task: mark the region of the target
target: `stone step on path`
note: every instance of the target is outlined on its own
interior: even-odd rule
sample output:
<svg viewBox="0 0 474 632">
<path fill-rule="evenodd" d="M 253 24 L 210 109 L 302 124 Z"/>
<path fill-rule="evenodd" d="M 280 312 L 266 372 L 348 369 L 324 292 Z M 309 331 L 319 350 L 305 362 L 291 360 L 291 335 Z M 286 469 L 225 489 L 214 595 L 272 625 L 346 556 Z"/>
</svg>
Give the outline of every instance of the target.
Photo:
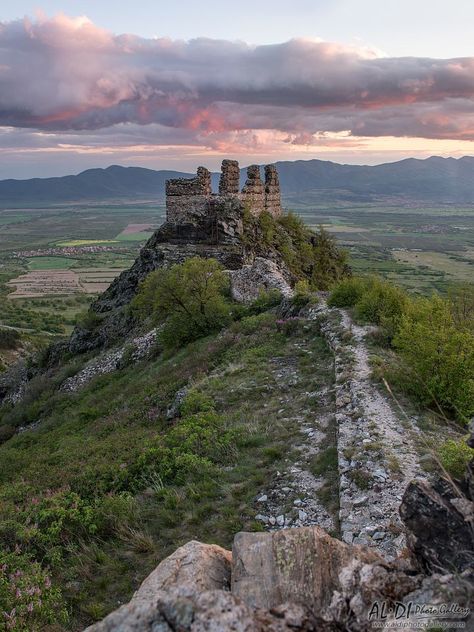
<svg viewBox="0 0 474 632">
<path fill-rule="evenodd" d="M 371 370 L 365 337 L 370 328 L 354 325 L 346 311 L 329 307 L 322 297 L 317 306 L 311 310 L 310 317 L 320 322 L 321 330 L 334 354 L 336 389 L 336 407 L 340 508 L 339 516 L 342 539 L 347 543 L 366 544 L 376 548 L 390 560 L 405 547 L 406 542 L 402 524 L 399 515 L 399 506 L 408 483 L 414 478 L 424 478 L 415 444 L 415 429 L 405 427 L 388 398 L 382 394 L 370 378 Z"/>
</svg>

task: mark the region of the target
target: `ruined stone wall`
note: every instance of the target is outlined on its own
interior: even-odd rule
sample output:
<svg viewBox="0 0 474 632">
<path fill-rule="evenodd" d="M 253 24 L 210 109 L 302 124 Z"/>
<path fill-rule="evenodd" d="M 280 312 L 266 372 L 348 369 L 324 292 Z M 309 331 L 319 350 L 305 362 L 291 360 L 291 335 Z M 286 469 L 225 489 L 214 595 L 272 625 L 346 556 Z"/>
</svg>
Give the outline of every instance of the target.
<svg viewBox="0 0 474 632">
<path fill-rule="evenodd" d="M 240 182 L 240 170 L 238 161 L 230 160 L 227 159 L 222 162 L 219 186 L 219 195 L 223 197 L 236 196 L 239 194 Z"/>
<path fill-rule="evenodd" d="M 277 169 L 276 169 L 275 165 L 265 165 L 265 210 L 274 216 L 278 216 L 282 214 L 280 186 Z"/>
<path fill-rule="evenodd" d="M 261 179 L 260 172 L 260 167 L 257 165 L 252 165 L 247 168 L 247 179 L 240 196 L 245 208 L 255 215 L 259 215 L 265 207 L 265 192 L 264 185 Z"/>
<path fill-rule="evenodd" d="M 240 200 L 244 208 L 248 209 L 253 215 L 257 215 L 266 210 L 274 216 L 280 215 L 282 211 L 279 181 L 275 165 L 265 165 L 265 183 L 262 182 L 259 165 L 252 165 L 247 168 L 247 180 L 240 193 L 240 171 L 238 161 L 225 159 L 222 163 L 218 195 L 212 193 L 210 172 L 205 167 L 199 167 L 195 178 L 186 179 L 182 178 L 168 180 L 166 184 L 166 199 L 167 221 L 176 224 L 192 223 L 196 217 L 212 213 L 217 200 Z"/>
<path fill-rule="evenodd" d="M 211 173 L 204 167 L 199 167 L 195 178 L 188 179 L 182 178 L 166 180 L 166 207 L 167 221 L 174 223 L 186 223 L 192 215 L 207 213 L 207 205 L 212 192 L 211 183 Z"/>
</svg>

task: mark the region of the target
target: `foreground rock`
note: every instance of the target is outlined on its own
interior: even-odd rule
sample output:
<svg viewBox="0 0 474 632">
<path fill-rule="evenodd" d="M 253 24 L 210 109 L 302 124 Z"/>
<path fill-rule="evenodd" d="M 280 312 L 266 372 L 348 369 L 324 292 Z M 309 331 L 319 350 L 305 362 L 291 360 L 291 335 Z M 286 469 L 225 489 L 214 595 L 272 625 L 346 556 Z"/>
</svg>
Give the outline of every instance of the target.
<svg viewBox="0 0 474 632">
<path fill-rule="evenodd" d="M 421 481 L 412 481 L 405 492 L 400 509 L 401 516 L 410 533 L 411 547 L 427 569 L 433 572 L 445 571 L 461 573 L 469 569 L 474 569 L 474 503 L 460 492 L 451 482 L 439 479 L 433 486 Z"/>
<path fill-rule="evenodd" d="M 306 604 L 314 613 L 327 610 L 335 590 L 341 590 L 339 575 L 348 564 L 355 561 L 368 564 L 382 561 L 380 556 L 367 548 L 357 547 L 351 548 L 339 540 L 331 537 L 319 526 L 299 529 L 289 529 L 267 533 L 240 533 L 235 536 L 233 546 L 232 593 L 243 599 L 250 606 L 269 609 L 285 602 L 300 602 Z"/>
<path fill-rule="evenodd" d="M 191 541 L 180 547 L 171 555 L 161 562 L 157 568 L 147 577 L 133 597 L 134 602 L 151 600 L 158 591 L 166 591 L 177 586 L 190 588 L 193 592 L 200 592 L 210 590 L 230 590 L 232 553 L 217 545 L 210 545 L 201 543 L 197 541 Z"/>
<path fill-rule="evenodd" d="M 317 526 L 269 533 L 241 533 L 236 535 L 232 554 L 218 546 L 190 542 L 163 561 L 143 583 L 130 602 L 89 628 L 86 632 L 265 632 L 367 632 L 373 629 L 374 622 L 383 623 L 384 610 L 396 605 L 406 614 L 403 618 L 407 629 L 416 629 L 418 623 L 416 606 L 456 604 L 457 610 L 452 617 L 453 621 L 464 623 L 467 630 L 471 622 L 467 609 L 472 599 L 472 586 L 466 575 L 426 575 L 416 570 L 411 560 L 402 558 L 388 564 L 376 551 L 367 547 L 351 546 L 333 538 Z"/>
</svg>

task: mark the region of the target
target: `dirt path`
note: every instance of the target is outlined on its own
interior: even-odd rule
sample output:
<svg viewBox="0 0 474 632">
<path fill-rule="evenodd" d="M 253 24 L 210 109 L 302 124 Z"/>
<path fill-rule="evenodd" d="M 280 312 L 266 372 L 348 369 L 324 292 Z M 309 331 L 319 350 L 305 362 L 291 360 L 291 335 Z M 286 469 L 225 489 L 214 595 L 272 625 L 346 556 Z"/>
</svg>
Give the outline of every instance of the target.
<svg viewBox="0 0 474 632">
<path fill-rule="evenodd" d="M 368 351 L 365 338 L 370 328 L 354 325 L 346 311 L 328 308 L 326 301 L 322 300 L 312 311 L 311 317 L 320 320 L 322 331 L 335 354 L 336 396 L 336 415 L 338 427 L 338 455 L 341 535 L 345 542 L 374 546 L 390 558 L 405 546 L 405 539 L 398 511 L 404 490 L 413 477 L 423 477 L 416 446 L 416 430 L 402 418 L 389 399 L 370 378 L 371 372 Z"/>
</svg>

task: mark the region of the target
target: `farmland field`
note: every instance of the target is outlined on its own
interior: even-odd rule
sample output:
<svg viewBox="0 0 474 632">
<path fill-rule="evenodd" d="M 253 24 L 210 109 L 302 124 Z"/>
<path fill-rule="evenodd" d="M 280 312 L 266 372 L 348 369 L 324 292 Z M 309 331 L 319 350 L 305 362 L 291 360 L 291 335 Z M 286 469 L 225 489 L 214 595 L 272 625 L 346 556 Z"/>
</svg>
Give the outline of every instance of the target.
<svg viewBox="0 0 474 632">
<path fill-rule="evenodd" d="M 97 294 L 103 291 L 122 270 L 130 267 L 140 248 L 165 218 L 164 204 L 139 203 L 134 205 L 109 204 L 56 206 L 48 208 L 0 209 L 0 324 L 16 328 L 33 344 L 43 343 L 50 336 L 67 334 L 71 331 L 75 320 Z M 322 225 L 331 232 L 349 252 L 351 265 L 355 271 L 379 273 L 415 292 L 428 293 L 435 289 L 443 292 L 454 282 L 472 281 L 474 268 L 474 208 L 449 206 L 439 207 L 381 206 L 374 204 L 303 204 L 298 200 L 286 200 L 286 207 L 300 214 L 308 225 L 315 227 Z"/>
<path fill-rule="evenodd" d="M 300 204 L 289 205 L 314 227 L 322 225 L 337 237 L 338 241 L 349 251 L 351 264 L 356 271 L 379 273 L 415 292 L 429 293 L 434 289 L 444 292 L 453 282 L 474 282 L 474 207 L 443 206 L 438 208 L 427 207 L 360 205 L 343 204 L 307 207 Z"/>
<path fill-rule="evenodd" d="M 85 311 L 92 300 L 107 288 L 117 275 L 132 264 L 140 248 L 164 219 L 164 206 L 140 203 L 132 206 L 109 205 L 67 206 L 46 208 L 0 209 L 0 326 L 12 327 L 20 331 L 25 345 L 29 349 L 41 346 L 53 337 L 70 333 L 78 316 Z M 0 348 L 0 366 L 15 359 L 14 353 L 4 354 Z"/>
</svg>

